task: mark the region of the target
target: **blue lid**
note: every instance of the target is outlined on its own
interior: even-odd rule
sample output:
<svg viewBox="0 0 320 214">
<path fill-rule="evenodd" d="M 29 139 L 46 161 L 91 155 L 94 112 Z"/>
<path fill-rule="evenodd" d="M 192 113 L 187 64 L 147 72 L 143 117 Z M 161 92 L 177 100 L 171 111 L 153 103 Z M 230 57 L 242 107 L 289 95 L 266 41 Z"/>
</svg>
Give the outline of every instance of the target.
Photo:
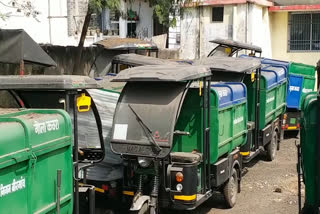
<svg viewBox="0 0 320 214">
<path fill-rule="evenodd" d="M 287 75 L 287 73 L 284 67 L 280 66 L 274 66 L 268 65 L 270 66 L 263 66 L 261 72 L 262 76 L 264 76 L 267 82 L 267 89 L 272 88 L 286 81 Z"/>
<path fill-rule="evenodd" d="M 278 60 L 266 58 L 263 58 L 262 60 L 262 64 L 267 64 L 275 66 L 280 66 L 285 68 L 286 69 L 286 73 L 288 73 L 290 64 L 290 62 Z"/>
<path fill-rule="evenodd" d="M 289 77 L 289 84 L 287 94 L 287 107 L 289 108 L 298 109 L 299 111 L 300 107 L 301 98 L 303 82 L 304 77 L 303 76 L 291 74 Z"/>
<path fill-rule="evenodd" d="M 233 82 L 229 82 L 227 83 L 216 83 L 211 85 L 211 89 L 215 91 L 219 97 L 219 108 L 227 107 L 228 106 L 233 105 L 246 101 L 246 99 L 247 93 L 245 84 L 239 82 L 231 83 Z"/>
<path fill-rule="evenodd" d="M 267 58 L 265 58 L 261 57 L 262 68 L 266 67 L 270 65 L 274 67 L 280 67 L 285 69 L 285 70 L 286 76 L 285 74 L 286 78 L 289 71 L 290 62 L 278 60 Z M 243 58 L 247 58 L 251 56 L 249 56 L 244 54 L 239 57 Z"/>
</svg>

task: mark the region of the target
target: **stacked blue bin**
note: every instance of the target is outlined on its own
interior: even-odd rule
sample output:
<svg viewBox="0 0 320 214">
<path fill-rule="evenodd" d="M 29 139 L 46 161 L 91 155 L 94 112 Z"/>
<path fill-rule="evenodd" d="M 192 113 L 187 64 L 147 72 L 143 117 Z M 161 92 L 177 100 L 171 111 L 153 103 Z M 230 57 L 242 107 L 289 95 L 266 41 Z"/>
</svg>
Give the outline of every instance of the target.
<svg viewBox="0 0 320 214">
<path fill-rule="evenodd" d="M 292 74 L 288 75 L 289 73 L 290 62 L 265 58 L 261 58 L 262 67 L 263 69 L 268 66 L 279 67 L 285 68 L 288 78 L 287 101 L 287 108 L 295 109 L 298 110 L 300 109 L 300 105 L 302 90 L 303 80 L 303 76 Z M 246 55 L 242 55 L 239 57 L 244 57 L 242 58 L 249 57 Z"/>
<path fill-rule="evenodd" d="M 243 102 L 246 101 L 247 97 L 247 90 L 245 84 L 237 82 L 229 82 L 225 83 L 215 83 L 211 85 L 211 88 L 216 91 L 219 96 L 219 108 L 223 108 L 231 105 L 235 105 Z"/>
</svg>

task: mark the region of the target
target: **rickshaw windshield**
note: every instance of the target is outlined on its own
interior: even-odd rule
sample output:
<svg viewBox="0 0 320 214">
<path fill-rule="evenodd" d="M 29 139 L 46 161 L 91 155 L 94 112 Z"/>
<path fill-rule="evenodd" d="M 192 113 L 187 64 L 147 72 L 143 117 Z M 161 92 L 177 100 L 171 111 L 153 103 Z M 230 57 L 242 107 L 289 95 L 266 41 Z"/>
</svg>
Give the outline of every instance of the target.
<svg viewBox="0 0 320 214">
<path fill-rule="evenodd" d="M 144 156 L 161 158 L 167 156 L 171 150 L 174 128 L 181 104 L 187 83 L 185 82 L 129 82 L 123 90 L 116 110 L 113 125 L 113 134 L 111 144 L 113 151 L 117 153 L 138 156 Z"/>
</svg>

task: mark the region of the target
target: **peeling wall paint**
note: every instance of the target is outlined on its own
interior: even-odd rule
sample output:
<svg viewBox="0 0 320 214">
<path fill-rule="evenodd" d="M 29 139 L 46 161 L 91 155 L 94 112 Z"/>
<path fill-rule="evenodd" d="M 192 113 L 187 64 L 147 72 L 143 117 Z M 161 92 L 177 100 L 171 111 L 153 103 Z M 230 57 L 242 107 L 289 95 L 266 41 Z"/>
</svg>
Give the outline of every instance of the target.
<svg viewBox="0 0 320 214">
<path fill-rule="evenodd" d="M 269 14 L 267 7 L 264 7 L 247 3 L 249 4 L 227 5 L 224 6 L 224 13 L 223 22 L 212 22 L 212 6 L 203 6 L 195 8 L 188 8 L 186 12 L 181 19 L 181 43 L 180 58 L 194 59 L 197 58 L 206 57 L 211 50 L 216 46 L 208 41 L 218 38 L 227 39 L 232 39 L 237 41 L 244 42 L 262 47 L 264 57 L 271 57 L 271 37 L 270 26 L 271 26 Z"/>
</svg>

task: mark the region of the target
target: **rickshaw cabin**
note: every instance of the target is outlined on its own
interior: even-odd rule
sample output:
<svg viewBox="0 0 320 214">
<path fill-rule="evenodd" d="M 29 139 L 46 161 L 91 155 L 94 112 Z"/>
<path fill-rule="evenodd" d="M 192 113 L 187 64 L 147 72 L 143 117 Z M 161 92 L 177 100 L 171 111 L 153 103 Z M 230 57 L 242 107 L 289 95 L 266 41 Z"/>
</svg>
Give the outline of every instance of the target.
<svg viewBox="0 0 320 214">
<path fill-rule="evenodd" d="M 97 163 L 103 160 L 105 152 L 100 117 L 94 102 L 95 101 L 91 100 L 91 106 L 92 112 L 97 124 L 97 133 L 99 137 L 99 142 L 95 142 L 94 146 L 89 144 L 94 142 L 85 142 L 85 144 L 79 145 L 79 142 L 83 142 L 83 139 L 78 140 L 81 135 L 78 131 L 78 114 L 91 113 L 89 112 L 81 112 L 78 105 L 77 99 L 84 94 L 90 96 L 86 90 L 89 89 L 100 88 L 96 81 L 86 76 L 66 75 L 40 75 L 16 76 L 7 75 L 5 76 L 0 76 L 0 92 L 4 95 L 13 97 L 16 100 L 17 108 L 35 108 L 46 109 L 50 108 L 66 110 L 73 119 L 74 136 L 73 145 L 73 158 L 75 170 L 75 199 L 74 197 L 75 208 L 74 212 L 79 214 L 79 201 L 78 194 L 79 186 L 78 171 L 80 162 L 87 163 L 84 165 L 92 166 L 93 163 Z M 93 214 L 94 207 L 90 206 L 91 212 Z M 90 199 L 94 200 L 91 195 Z M 94 195 L 94 188 L 93 190 L 93 197 Z"/>
</svg>

